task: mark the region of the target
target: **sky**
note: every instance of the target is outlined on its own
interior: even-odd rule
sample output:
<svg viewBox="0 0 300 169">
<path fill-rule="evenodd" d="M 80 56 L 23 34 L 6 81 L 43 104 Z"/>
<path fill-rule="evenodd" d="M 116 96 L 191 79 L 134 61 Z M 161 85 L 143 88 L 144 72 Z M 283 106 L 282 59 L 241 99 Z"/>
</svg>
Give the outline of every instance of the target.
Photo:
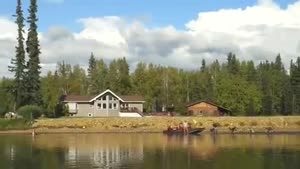
<svg viewBox="0 0 300 169">
<path fill-rule="evenodd" d="M 38 0 L 39 36 L 41 47 L 41 62 L 43 74 L 51 70 L 55 70 L 57 62 L 64 61 L 71 64 L 79 64 L 86 69 L 91 51 L 98 59 L 102 58 L 108 63 L 113 59 L 120 57 L 126 57 L 132 70 L 138 62 L 153 63 L 168 66 L 174 66 L 186 69 L 196 69 L 200 67 L 202 58 L 209 63 L 217 59 L 221 62 L 225 62 L 228 52 L 234 52 L 240 60 L 253 60 L 258 63 L 267 59 L 271 61 L 280 53 L 284 63 L 288 67 L 291 59 L 295 59 L 299 55 L 300 47 L 300 1 L 296 0 L 211 0 L 207 1 L 197 0 L 76 0 Z M 0 76 L 12 76 L 7 69 L 11 59 L 14 57 L 17 31 L 13 16 L 17 0 L 0 0 Z M 24 16 L 28 15 L 27 10 L 30 0 L 23 0 Z"/>
</svg>

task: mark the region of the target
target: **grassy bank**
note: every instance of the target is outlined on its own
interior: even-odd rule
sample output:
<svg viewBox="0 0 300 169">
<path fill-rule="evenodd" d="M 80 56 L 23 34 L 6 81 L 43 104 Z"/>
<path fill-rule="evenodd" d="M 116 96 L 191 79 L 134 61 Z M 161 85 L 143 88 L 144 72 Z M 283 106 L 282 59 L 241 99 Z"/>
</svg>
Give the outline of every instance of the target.
<svg viewBox="0 0 300 169">
<path fill-rule="evenodd" d="M 68 132 L 71 128 L 74 131 L 114 131 L 130 131 L 137 132 L 141 131 L 156 132 L 160 132 L 165 129 L 169 126 L 177 126 L 180 122 L 187 121 L 191 123 L 193 127 L 204 127 L 208 129 L 212 127 L 213 124 L 224 130 L 228 130 L 228 126 L 233 126 L 237 127 L 239 131 L 248 130 L 250 127 L 258 130 L 262 130 L 266 127 L 271 127 L 275 129 L 293 130 L 300 131 L 300 116 L 294 116 L 288 117 L 278 116 L 276 117 L 155 117 L 133 118 L 71 118 L 49 119 L 45 119 L 37 120 L 33 125 L 34 128 L 53 129 L 64 129 Z"/>
<path fill-rule="evenodd" d="M 0 119 L 0 131 L 15 130 L 23 130 L 31 128 L 31 126 L 29 122 L 23 119 Z"/>
</svg>

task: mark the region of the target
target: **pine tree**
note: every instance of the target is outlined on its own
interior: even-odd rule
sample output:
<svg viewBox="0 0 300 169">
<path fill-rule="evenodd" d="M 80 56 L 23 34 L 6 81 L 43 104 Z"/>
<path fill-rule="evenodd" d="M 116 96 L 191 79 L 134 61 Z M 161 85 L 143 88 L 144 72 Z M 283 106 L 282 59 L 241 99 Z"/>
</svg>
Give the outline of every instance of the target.
<svg viewBox="0 0 300 169">
<path fill-rule="evenodd" d="M 40 84 L 41 86 L 40 77 L 40 68 L 41 70 L 40 63 L 40 57 L 39 59 L 40 51 L 40 47 L 38 38 L 37 25 L 38 18 L 37 17 L 37 0 L 31 0 L 30 6 L 28 11 L 30 16 L 26 19 L 29 25 L 28 35 L 26 43 L 27 47 L 26 50 L 28 54 L 29 58 L 27 65 L 28 70 L 27 73 L 26 80 L 27 98 L 28 104 L 39 104 L 41 103 Z"/>
<path fill-rule="evenodd" d="M 24 39 L 24 35 L 23 37 L 24 29 L 24 20 L 22 7 L 21 0 L 17 0 L 16 15 L 12 15 L 17 18 L 16 19 L 15 23 L 17 24 L 18 28 L 18 33 L 16 50 L 16 54 L 15 58 L 11 61 L 12 66 L 9 66 L 9 70 L 14 73 L 14 85 L 13 94 L 15 97 L 15 109 L 25 104 L 24 93 L 24 80 L 25 62 L 25 58 Z"/>
<path fill-rule="evenodd" d="M 296 63 L 294 64 L 293 62 L 291 65 L 291 82 L 293 95 L 292 96 L 293 113 L 295 113 L 299 114 L 300 112 L 300 57 L 298 57 Z"/>
<path fill-rule="evenodd" d="M 202 64 L 200 69 L 202 73 L 203 71 L 204 73 L 204 71 L 206 68 L 206 64 L 205 59 L 202 59 Z"/>
<path fill-rule="evenodd" d="M 89 59 L 88 75 L 89 78 L 91 78 L 93 72 L 96 66 L 96 60 L 93 53 L 91 53 L 91 55 Z"/>
<path fill-rule="evenodd" d="M 240 64 L 238 60 L 238 58 L 237 60 L 235 55 L 236 54 L 234 54 L 230 52 L 228 55 L 227 59 L 228 65 L 227 64 L 228 70 L 228 72 L 232 74 L 238 74 L 240 69 Z"/>
</svg>

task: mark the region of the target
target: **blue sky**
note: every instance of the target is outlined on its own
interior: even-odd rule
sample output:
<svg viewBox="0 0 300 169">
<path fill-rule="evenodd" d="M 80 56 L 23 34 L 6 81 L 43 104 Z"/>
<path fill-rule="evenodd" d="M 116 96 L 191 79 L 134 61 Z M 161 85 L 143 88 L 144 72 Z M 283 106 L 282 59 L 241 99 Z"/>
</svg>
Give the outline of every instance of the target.
<svg viewBox="0 0 300 169">
<path fill-rule="evenodd" d="M 212 11 L 223 9 L 228 9 L 245 8 L 245 7 L 254 5 L 258 2 L 255 0 L 39 0 L 39 26 L 40 31 L 45 31 L 50 27 L 54 25 L 57 26 L 62 26 L 74 31 L 79 31 L 82 26 L 75 21 L 80 18 L 110 16 L 117 16 L 125 18 L 129 20 L 132 19 L 136 19 L 140 20 L 149 27 L 159 27 L 168 25 L 172 25 L 179 29 L 184 29 L 187 22 L 194 18 L 196 18 L 199 12 Z M 2 0 L 0 7 L 0 16 L 11 17 L 15 10 L 15 0 Z M 288 4 L 296 1 L 294 0 L 276 0 L 275 2 L 283 8 Z M 25 10 L 27 9 L 29 0 L 23 0 Z"/>
</svg>

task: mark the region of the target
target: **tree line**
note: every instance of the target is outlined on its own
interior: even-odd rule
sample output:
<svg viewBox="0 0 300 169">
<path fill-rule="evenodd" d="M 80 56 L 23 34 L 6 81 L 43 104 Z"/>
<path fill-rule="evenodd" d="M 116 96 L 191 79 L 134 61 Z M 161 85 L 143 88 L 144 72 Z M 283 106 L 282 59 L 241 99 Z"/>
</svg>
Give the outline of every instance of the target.
<svg viewBox="0 0 300 169">
<path fill-rule="evenodd" d="M 102 59 L 96 59 L 92 52 L 88 62 L 89 64 L 87 71 L 78 65 L 72 65 L 62 62 L 57 64 L 57 68 L 53 71 L 49 71 L 47 75 L 41 78 L 41 99 L 40 104 L 48 114 L 57 115 L 57 107 L 60 103 L 60 99 L 62 95 L 96 95 L 105 90 L 110 89 L 118 94 L 125 95 L 140 95 L 144 97 L 145 101 L 145 112 L 151 112 L 167 110 L 168 108 L 173 107 L 177 113 L 183 114 L 187 113 L 185 107 L 187 103 L 203 100 L 211 101 L 232 110 L 234 115 L 248 116 L 265 115 L 292 115 L 299 114 L 300 110 L 300 58 L 291 63 L 289 71 L 286 70 L 281 60 L 281 56 L 277 55 L 274 61 L 265 61 L 255 65 L 253 61 L 240 61 L 233 53 L 229 53 L 227 57 L 227 62 L 221 63 L 217 60 L 208 65 L 204 59 L 199 65 L 199 69 L 195 70 L 187 70 L 141 62 L 137 64 L 136 69 L 131 72 L 129 70 L 129 65 L 125 57 L 113 60 L 108 64 Z M 11 108 L 14 101 L 13 93 L 3 92 L 3 100 L 0 104 L 2 108 Z M 4 91 L 16 82 L 10 79 L 2 79 L 0 86 L 0 90 Z"/>
</svg>

